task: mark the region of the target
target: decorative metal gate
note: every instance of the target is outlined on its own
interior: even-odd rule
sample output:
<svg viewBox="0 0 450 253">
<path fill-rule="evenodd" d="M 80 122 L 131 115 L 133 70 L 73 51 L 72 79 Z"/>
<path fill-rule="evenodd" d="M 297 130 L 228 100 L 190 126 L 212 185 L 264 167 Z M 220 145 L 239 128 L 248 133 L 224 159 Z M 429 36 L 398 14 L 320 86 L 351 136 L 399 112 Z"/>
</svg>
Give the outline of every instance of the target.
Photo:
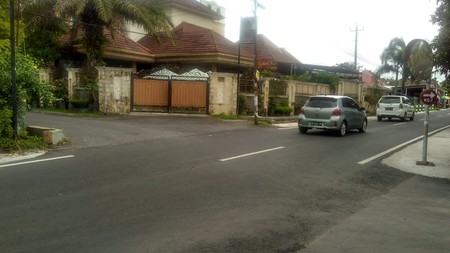
<svg viewBox="0 0 450 253">
<path fill-rule="evenodd" d="M 181 75 L 172 74 L 168 75 L 161 75 L 158 72 L 143 78 L 136 78 L 132 87 L 133 101 L 133 111 L 173 112 L 208 113 L 208 98 L 209 94 L 208 78 L 204 76 L 192 76 L 192 71 Z M 165 70 L 164 74 L 168 74 Z"/>
</svg>

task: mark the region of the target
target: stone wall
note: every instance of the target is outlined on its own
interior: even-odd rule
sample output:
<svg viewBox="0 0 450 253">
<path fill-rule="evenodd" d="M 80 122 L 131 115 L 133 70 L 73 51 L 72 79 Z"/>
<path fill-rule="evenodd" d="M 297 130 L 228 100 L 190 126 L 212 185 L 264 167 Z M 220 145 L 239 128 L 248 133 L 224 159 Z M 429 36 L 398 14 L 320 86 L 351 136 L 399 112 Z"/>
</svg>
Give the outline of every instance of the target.
<svg viewBox="0 0 450 253">
<path fill-rule="evenodd" d="M 359 81 L 353 80 L 342 80 L 339 85 L 337 91 L 337 95 L 343 95 L 351 97 L 358 101 L 362 101 L 362 87 Z"/>
<path fill-rule="evenodd" d="M 237 107 L 237 74 L 214 72 L 213 71 L 210 75 L 209 105 L 209 115 L 221 114 L 222 113 L 228 115 L 236 115 Z"/>
<path fill-rule="evenodd" d="M 295 106 L 300 106 L 306 101 L 309 96 L 316 95 L 331 95 L 332 91 L 329 85 L 325 84 L 305 82 L 292 80 L 287 80 L 286 95 L 280 96 L 274 96 L 276 97 L 287 99 L 290 106 L 294 109 L 295 114 Z M 362 94 L 363 90 L 359 82 L 354 81 L 342 80 L 337 88 L 335 95 L 345 95 L 351 97 L 360 102 L 362 102 Z M 269 97 L 273 96 L 269 91 L 270 83 L 270 78 L 265 78 L 261 81 L 262 83 L 260 95 L 263 100 L 261 109 L 267 111 L 268 107 Z"/>
<path fill-rule="evenodd" d="M 97 67 L 99 80 L 98 87 L 98 93 L 99 111 L 104 113 L 111 114 L 126 114 L 130 113 L 131 107 L 131 87 L 132 69 L 123 68 Z"/>
</svg>

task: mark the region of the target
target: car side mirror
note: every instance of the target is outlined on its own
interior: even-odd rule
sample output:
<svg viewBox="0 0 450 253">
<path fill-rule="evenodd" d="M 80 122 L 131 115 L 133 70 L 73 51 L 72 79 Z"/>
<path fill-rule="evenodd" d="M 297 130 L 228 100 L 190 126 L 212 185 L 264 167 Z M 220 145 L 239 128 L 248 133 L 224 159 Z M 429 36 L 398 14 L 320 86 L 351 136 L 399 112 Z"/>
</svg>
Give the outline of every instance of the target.
<svg viewBox="0 0 450 253">
<path fill-rule="evenodd" d="M 365 111 L 367 109 L 364 107 L 360 107 L 360 111 Z"/>
</svg>

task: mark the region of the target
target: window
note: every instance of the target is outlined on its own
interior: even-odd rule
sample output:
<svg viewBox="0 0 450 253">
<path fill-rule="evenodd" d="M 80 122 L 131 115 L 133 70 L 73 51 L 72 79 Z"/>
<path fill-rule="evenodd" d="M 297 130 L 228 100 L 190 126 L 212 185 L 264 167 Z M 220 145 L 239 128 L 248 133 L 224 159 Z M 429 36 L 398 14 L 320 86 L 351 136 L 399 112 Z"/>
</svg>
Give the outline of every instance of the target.
<svg viewBox="0 0 450 253">
<path fill-rule="evenodd" d="M 311 97 L 305 104 L 305 106 L 311 107 L 324 108 L 332 108 L 337 107 L 337 101 L 335 98 L 321 97 Z"/>
<path fill-rule="evenodd" d="M 347 98 L 343 98 L 343 105 L 344 107 L 358 109 L 359 107 L 359 105 L 352 99 Z"/>
<path fill-rule="evenodd" d="M 396 104 L 400 103 L 400 97 L 382 97 L 380 101 L 380 103 L 388 103 L 386 104 L 398 103 Z"/>
</svg>

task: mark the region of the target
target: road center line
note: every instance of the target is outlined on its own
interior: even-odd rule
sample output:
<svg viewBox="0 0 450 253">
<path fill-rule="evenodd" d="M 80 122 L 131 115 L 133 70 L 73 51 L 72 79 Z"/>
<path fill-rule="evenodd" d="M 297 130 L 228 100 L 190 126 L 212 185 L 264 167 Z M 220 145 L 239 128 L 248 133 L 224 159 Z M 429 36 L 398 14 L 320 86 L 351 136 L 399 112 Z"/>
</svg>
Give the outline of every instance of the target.
<svg viewBox="0 0 450 253">
<path fill-rule="evenodd" d="M 366 159 L 359 162 L 358 163 L 358 164 L 363 165 L 381 157 L 387 154 L 397 150 L 405 146 L 415 142 L 423 138 L 423 135 L 416 138 L 415 138 L 403 143 L 396 146 L 369 158 Z M 445 129 L 450 127 L 450 126 L 447 126 L 433 131 L 428 134 L 429 136 L 441 131 Z"/>
<path fill-rule="evenodd" d="M 76 157 L 73 155 L 67 155 L 69 156 L 64 156 L 51 158 L 35 160 L 31 161 L 20 162 L 16 163 L 6 164 L 0 165 L 0 168 L 16 166 L 20 165 L 36 163 L 50 161 L 64 159 Z"/>
<path fill-rule="evenodd" d="M 272 151 L 281 149 L 286 148 L 283 146 L 278 147 L 269 149 L 267 149 L 263 150 L 249 153 L 227 158 L 221 159 L 219 161 L 223 162 L 236 159 L 245 157 L 259 154 Z"/>
</svg>

